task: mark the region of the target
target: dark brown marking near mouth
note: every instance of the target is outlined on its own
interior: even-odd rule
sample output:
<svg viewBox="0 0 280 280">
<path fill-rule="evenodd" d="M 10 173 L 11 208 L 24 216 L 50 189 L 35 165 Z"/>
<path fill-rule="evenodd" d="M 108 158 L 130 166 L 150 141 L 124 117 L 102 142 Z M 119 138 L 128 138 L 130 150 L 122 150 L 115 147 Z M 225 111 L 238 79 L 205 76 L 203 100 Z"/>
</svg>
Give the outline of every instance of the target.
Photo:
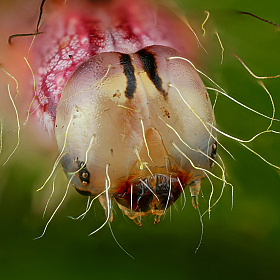
<svg viewBox="0 0 280 280">
<path fill-rule="evenodd" d="M 172 177 L 168 175 L 156 174 L 154 178 L 149 177 L 144 179 L 143 180 L 137 177 L 135 178 L 125 178 L 120 183 L 114 196 L 117 202 L 121 205 L 132 211 L 139 212 L 147 213 L 151 212 L 155 210 L 163 210 L 167 208 L 173 204 L 179 197 L 183 190 L 181 190 L 187 185 L 183 182 L 186 180 L 182 176 L 178 175 L 178 177 Z M 181 181 L 183 185 L 181 189 L 179 182 L 181 176 Z M 152 180 L 156 180 L 153 185 Z M 153 202 L 155 197 L 156 203 Z"/>
<path fill-rule="evenodd" d="M 154 54 L 144 49 L 141 50 L 136 53 L 138 54 L 143 66 L 144 70 L 147 74 L 150 79 L 157 89 L 161 92 L 164 97 L 166 97 L 168 93 L 163 89 L 162 85 L 163 83 L 161 78 L 158 74 L 157 70 L 157 66 Z"/>
<path fill-rule="evenodd" d="M 120 61 L 121 64 L 124 68 L 124 73 L 127 79 L 127 86 L 125 92 L 126 97 L 130 99 L 134 98 L 133 97 L 133 95 L 136 89 L 136 80 L 135 76 L 134 69 L 133 65 L 132 65 L 130 56 L 126 54 L 121 54 Z"/>
</svg>

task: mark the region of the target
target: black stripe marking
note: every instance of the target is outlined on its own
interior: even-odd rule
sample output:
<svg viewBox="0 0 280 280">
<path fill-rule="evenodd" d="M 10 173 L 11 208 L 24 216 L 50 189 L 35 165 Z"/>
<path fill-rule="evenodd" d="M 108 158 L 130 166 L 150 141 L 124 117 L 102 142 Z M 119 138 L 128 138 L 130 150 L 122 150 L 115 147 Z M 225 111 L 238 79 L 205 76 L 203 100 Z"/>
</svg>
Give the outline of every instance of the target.
<svg viewBox="0 0 280 280">
<path fill-rule="evenodd" d="M 129 55 L 125 54 L 121 54 L 120 61 L 121 65 L 123 65 L 124 69 L 124 73 L 127 79 L 127 86 L 125 92 L 126 97 L 130 99 L 134 98 L 133 97 L 133 95 L 136 89 L 136 80 L 134 72 L 134 68 L 131 62 L 131 59 Z"/>
<path fill-rule="evenodd" d="M 155 58 L 153 53 L 149 52 L 145 49 L 143 49 L 137 52 L 142 63 L 144 70 L 147 74 L 150 79 L 157 89 L 162 93 L 164 97 L 166 97 L 168 93 L 163 89 L 162 84 L 163 84 L 162 80 L 158 74 L 157 71 L 157 66 Z"/>
</svg>

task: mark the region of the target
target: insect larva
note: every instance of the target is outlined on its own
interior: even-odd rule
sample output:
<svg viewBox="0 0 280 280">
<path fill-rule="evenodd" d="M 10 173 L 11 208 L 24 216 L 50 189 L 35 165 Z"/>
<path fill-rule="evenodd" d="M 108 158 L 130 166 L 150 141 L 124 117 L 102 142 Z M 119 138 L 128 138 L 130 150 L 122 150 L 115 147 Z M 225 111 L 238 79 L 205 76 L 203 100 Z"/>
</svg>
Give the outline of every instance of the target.
<svg viewBox="0 0 280 280">
<path fill-rule="evenodd" d="M 193 206 L 197 208 L 201 181 L 212 168 L 215 162 L 222 170 L 221 182 L 227 184 L 223 167 L 215 158 L 219 144 L 216 138 L 215 121 L 209 96 L 193 64 L 196 59 L 196 36 L 177 14 L 163 7 L 156 10 L 146 1 L 133 2 L 122 0 L 103 3 L 86 1 L 68 1 L 51 9 L 46 9 L 44 20 L 38 31 L 29 52 L 28 60 L 34 73 L 35 91 L 36 95 L 29 113 L 38 115 L 48 131 L 55 134 L 60 155 L 54 167 L 61 161 L 64 172 L 79 193 L 99 199 L 107 214 L 107 219 L 112 218 L 111 199 L 115 200 L 124 213 L 140 225 L 142 217 L 150 213 L 155 215 L 155 224 L 188 185 L 193 201 Z"/>
<path fill-rule="evenodd" d="M 213 163 L 210 158 L 216 156 L 212 147 L 215 141 L 213 134 L 209 136 L 210 126 L 205 123 L 214 123 L 210 99 L 197 73 L 189 63 L 183 60 L 168 58 L 181 56 L 190 58 L 195 44 L 195 37 L 183 22 L 171 15 L 166 17 L 166 9 L 160 8 L 155 18 L 149 2 L 112 1 L 108 4 L 93 4 L 86 1 L 82 4 L 68 2 L 47 18 L 40 29 L 43 34 L 36 36 L 31 54 L 36 64 L 36 99 L 44 125 L 51 131 L 55 131 L 59 152 L 64 151 L 61 160 L 64 171 L 79 193 L 94 197 L 101 195 L 99 199 L 107 212 L 109 206 L 106 197 L 115 198 L 120 208 L 139 225 L 139 217 L 152 213 L 155 217 L 155 222 L 159 221 L 161 215 L 177 200 L 184 188 L 188 185 L 194 200 L 193 205 L 197 207 L 201 180 L 205 175 L 203 169 L 210 170 Z M 104 177 L 106 164 L 111 183 L 110 189 L 106 190 Z M 170 127 L 184 140 L 183 144 Z M 146 11 L 145 16 L 139 14 L 139 10 Z M 183 39 L 178 35 L 183 31 L 185 32 Z M 177 33 L 171 31 L 177 26 Z M 115 12 L 112 17 L 112 8 Z M 177 50 L 183 51 L 181 55 Z"/>
</svg>

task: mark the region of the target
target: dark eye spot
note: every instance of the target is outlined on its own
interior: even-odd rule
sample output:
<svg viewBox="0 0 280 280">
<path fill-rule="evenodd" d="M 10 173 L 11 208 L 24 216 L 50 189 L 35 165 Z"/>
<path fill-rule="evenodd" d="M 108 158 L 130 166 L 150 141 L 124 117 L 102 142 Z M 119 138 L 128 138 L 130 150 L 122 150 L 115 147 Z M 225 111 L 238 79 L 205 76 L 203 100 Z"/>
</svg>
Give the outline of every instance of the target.
<svg viewBox="0 0 280 280">
<path fill-rule="evenodd" d="M 82 175 L 83 178 L 87 179 L 89 177 L 89 173 L 87 172 L 83 172 Z"/>
<path fill-rule="evenodd" d="M 212 151 L 210 157 L 214 160 L 215 160 L 217 151 L 217 142 L 215 141 L 212 145 Z M 212 160 L 210 163 L 210 167 L 213 167 L 214 163 Z"/>
<path fill-rule="evenodd" d="M 90 174 L 86 167 L 85 163 L 83 162 L 78 162 L 78 166 L 80 170 L 79 171 L 79 178 L 83 185 L 88 186 L 90 182 Z"/>
</svg>

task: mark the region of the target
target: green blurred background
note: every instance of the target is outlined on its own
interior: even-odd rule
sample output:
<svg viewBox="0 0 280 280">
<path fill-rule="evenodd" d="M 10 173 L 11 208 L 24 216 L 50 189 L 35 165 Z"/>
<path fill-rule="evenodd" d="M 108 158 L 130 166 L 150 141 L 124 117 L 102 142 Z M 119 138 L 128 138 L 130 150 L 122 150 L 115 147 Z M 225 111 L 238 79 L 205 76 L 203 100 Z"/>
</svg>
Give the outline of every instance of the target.
<svg viewBox="0 0 280 280">
<path fill-rule="evenodd" d="M 119 242 L 135 259 L 131 259 L 118 247 L 107 226 L 91 237 L 86 236 L 103 223 L 105 216 L 100 206 L 96 205 L 83 221 L 74 221 L 66 217 L 70 215 L 77 216 L 84 211 L 86 200 L 71 189 L 69 196 L 50 224 L 45 236 L 35 242 L 33 238 L 40 235 L 47 221 L 62 196 L 67 183 L 61 173 L 57 180 L 57 192 L 49 207 L 46 217 L 41 219 L 43 209 L 51 189 L 51 183 L 40 193 L 36 193 L 36 189 L 41 186 L 51 170 L 56 154 L 53 146 L 44 147 L 28 132 L 23 132 L 21 144 L 17 152 L 6 166 L 0 168 L 0 279 L 7 279 L 155 279 L 280 279 L 280 179 L 276 169 L 272 168 L 238 144 L 223 137 L 219 138 L 235 157 L 235 161 L 219 149 L 226 165 L 228 179 L 234 186 L 234 207 L 231 211 L 231 189 L 227 187 L 219 203 L 213 208 L 210 220 L 206 214 L 203 218 L 204 232 L 200 249 L 195 253 L 201 234 L 201 226 L 198 212 L 192 208 L 188 192 L 186 207 L 181 212 L 182 202 L 177 202 L 178 212 L 173 206 L 171 220 L 169 213 L 158 225 L 153 225 L 153 220 L 148 218 L 141 228 L 122 216 L 121 212 L 116 209 L 112 228 Z M 208 51 L 208 55 L 202 54 L 197 67 L 205 72 L 223 87 L 230 95 L 265 114 L 271 115 L 271 106 L 269 98 L 257 82 L 243 67 L 233 55 L 235 53 L 258 75 L 280 75 L 279 28 L 245 15 L 240 15 L 237 11 L 246 11 L 280 24 L 280 2 L 256 0 L 257 1 L 181 0 L 180 5 L 185 11 L 190 22 Z M 269 121 L 248 111 L 220 96 L 216 108 L 216 119 L 220 129 L 235 136 L 246 139 L 267 128 Z M 268 134 L 257 139 L 249 145 L 271 162 L 280 165 L 279 135 Z M 280 118 L 277 110 L 280 104 L 280 79 L 265 80 L 265 84 L 273 96 L 276 107 L 276 117 Z M 200 198 L 202 212 L 207 208 L 211 186 L 205 179 L 202 185 L 205 199 Z M 221 49 L 213 31 L 218 31 L 225 49 L 223 65 L 220 65 Z M 205 18 L 205 9 L 211 13 L 209 21 L 205 26 L 207 33 L 202 37 L 201 24 Z M 215 181 L 215 199 L 221 190 L 221 184 Z M 273 129 L 280 131 L 280 123 L 274 123 Z M 0 158 L 2 163 L 9 150 Z M 210 93 L 212 101 L 215 93 Z"/>
</svg>

